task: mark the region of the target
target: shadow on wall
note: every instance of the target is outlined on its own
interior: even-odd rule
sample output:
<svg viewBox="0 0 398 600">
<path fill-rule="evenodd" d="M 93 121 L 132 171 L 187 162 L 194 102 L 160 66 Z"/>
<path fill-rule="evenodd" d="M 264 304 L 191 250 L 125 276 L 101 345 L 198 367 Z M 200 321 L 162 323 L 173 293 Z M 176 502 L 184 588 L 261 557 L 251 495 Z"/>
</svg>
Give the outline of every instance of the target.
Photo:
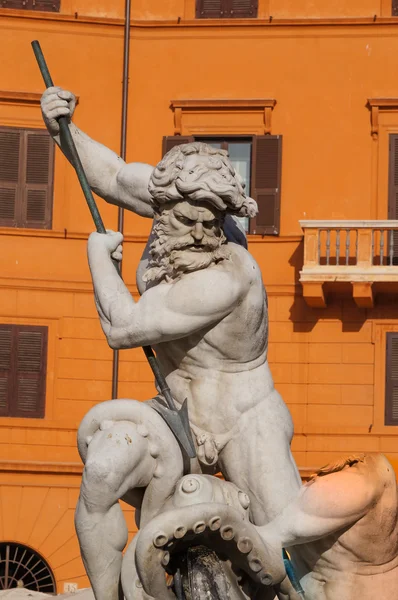
<svg viewBox="0 0 398 600">
<path fill-rule="evenodd" d="M 294 268 L 295 276 L 295 287 L 296 291 L 293 303 L 290 309 L 290 320 L 293 324 L 293 331 L 307 333 L 312 331 L 318 321 L 342 321 L 342 332 L 359 332 L 367 320 L 377 318 L 389 319 L 394 318 L 398 319 L 398 299 L 394 297 L 383 299 L 383 304 L 371 309 L 358 308 L 352 297 L 352 290 L 350 285 L 335 292 L 330 292 L 327 297 L 327 308 L 314 308 L 307 305 L 302 295 L 302 288 L 300 282 L 300 271 L 303 265 L 304 245 L 302 241 L 290 257 L 289 264 Z"/>
</svg>

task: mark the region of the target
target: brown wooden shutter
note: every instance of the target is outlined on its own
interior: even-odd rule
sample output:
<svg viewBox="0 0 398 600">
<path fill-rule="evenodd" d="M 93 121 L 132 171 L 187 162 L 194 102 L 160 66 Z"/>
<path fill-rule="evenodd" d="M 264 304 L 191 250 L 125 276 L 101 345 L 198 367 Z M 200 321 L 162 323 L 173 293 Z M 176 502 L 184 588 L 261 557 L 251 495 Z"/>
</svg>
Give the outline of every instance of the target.
<svg viewBox="0 0 398 600">
<path fill-rule="evenodd" d="M 45 380 L 46 370 L 47 340 L 47 327 L 18 327 L 17 330 L 16 375 L 16 381 L 13 400 L 13 416 L 28 417 L 44 417 Z"/>
<path fill-rule="evenodd" d="M 282 155 L 282 136 L 276 136 L 268 135 L 266 136 L 253 136 L 252 157 L 252 196 L 257 201 L 259 211 L 255 218 L 250 220 L 249 233 L 253 234 L 268 235 L 279 235 L 280 219 L 281 161 Z"/>
<path fill-rule="evenodd" d="M 34 10 L 43 11 L 60 12 L 60 0 L 0 0 L 0 7 L 5 8 L 24 10 Z"/>
<path fill-rule="evenodd" d="M 45 388 L 47 349 L 47 327 L 7 325 L 0 325 L 0 416 L 39 418 L 44 417 L 45 401 Z"/>
<path fill-rule="evenodd" d="M 392 0 L 392 16 L 398 16 L 398 0 Z"/>
<path fill-rule="evenodd" d="M 30 130 L 4 127 L 0 129 L 0 226 L 11 227 L 50 228 L 52 219 L 53 174 L 54 166 L 54 144 L 51 138 L 45 130 Z"/>
<path fill-rule="evenodd" d="M 191 136 L 164 136 L 163 139 L 162 152 L 163 156 L 170 150 L 175 146 L 183 144 L 192 143 L 195 139 Z"/>
<path fill-rule="evenodd" d="M 21 140 L 21 131 L 17 129 L 7 128 L 0 128 L 0 226 L 15 227 L 20 218 L 18 212 L 20 208 L 20 185 L 19 187 L 21 164 L 22 164 L 21 155 L 23 150 Z"/>
<path fill-rule="evenodd" d="M 9 405 L 12 392 L 12 326 L 8 326 L 0 325 L 0 416 L 7 416 L 9 413 Z"/>
<path fill-rule="evenodd" d="M 227 4 L 226 9 L 224 16 L 227 18 L 257 18 L 258 4 L 257 0 L 227 0 Z"/>
<path fill-rule="evenodd" d="M 196 18 L 213 18 L 215 19 L 224 17 L 225 8 L 226 0 L 196 0 Z"/>
<path fill-rule="evenodd" d="M 29 5 L 30 3 L 29 9 L 34 10 L 40 11 L 44 11 L 59 12 L 60 10 L 60 0 L 29 0 Z"/>
<path fill-rule="evenodd" d="M 23 0 L 1 0 L 0 6 L 3 8 L 15 9 L 19 9 L 22 10 L 26 8 L 26 2 Z"/>
<path fill-rule="evenodd" d="M 398 425 L 398 333 L 387 333 L 386 370 L 386 383 L 385 406 L 385 425 Z"/>
<path fill-rule="evenodd" d="M 54 143 L 46 131 L 33 131 L 25 132 L 26 140 L 26 155 L 25 184 L 23 193 L 22 226 L 34 228 L 51 228 L 53 166 L 54 162 Z"/>
</svg>

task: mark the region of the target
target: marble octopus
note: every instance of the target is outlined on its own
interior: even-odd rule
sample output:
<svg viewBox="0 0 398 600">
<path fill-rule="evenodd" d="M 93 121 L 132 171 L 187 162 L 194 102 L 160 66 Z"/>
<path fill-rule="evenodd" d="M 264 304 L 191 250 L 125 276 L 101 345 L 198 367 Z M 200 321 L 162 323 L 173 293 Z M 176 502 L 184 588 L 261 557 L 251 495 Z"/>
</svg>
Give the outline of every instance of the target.
<svg viewBox="0 0 398 600">
<path fill-rule="evenodd" d="M 218 556 L 223 577 L 219 581 L 219 598 L 266 600 L 277 597 L 292 600 L 300 597 L 287 576 L 282 558 L 282 548 L 289 548 L 307 599 L 348 600 L 332 577 L 345 562 L 318 570 L 318 556 L 338 554 L 324 541 L 352 524 L 346 514 L 334 516 L 328 529 L 327 518 L 317 513 L 324 483 L 333 473 L 303 488 L 290 448 L 293 431 L 291 415 L 274 386 L 267 359 L 268 322 L 267 300 L 260 269 L 246 248 L 246 239 L 236 218 L 256 215 L 256 202 L 249 198 L 225 151 L 197 142 L 173 147 L 156 167 L 140 163 L 127 164 L 114 153 L 93 140 L 71 123 L 70 129 L 92 189 L 105 200 L 153 220 L 152 230 L 137 272 L 138 302 L 134 299 L 113 265 L 122 259 L 122 233 L 92 234 L 88 241 L 88 259 L 101 326 L 111 348 L 118 349 L 152 345 L 178 408 L 188 399 L 190 425 L 195 439 L 197 455 L 186 470 L 179 444 L 156 409 L 163 401 L 161 394 L 145 403 L 125 399 L 99 403 L 85 417 L 78 432 L 78 447 L 85 466 L 76 515 L 76 527 L 83 559 L 96 600 L 118 600 L 120 579 L 126 599 L 175 598 L 176 588 L 167 584 L 166 572 L 173 574 L 174 556 L 192 547 L 211 548 Z M 74 115 L 75 97 L 71 92 L 52 87 L 42 95 L 42 113 L 49 132 L 68 157 L 59 134 L 58 117 Z M 128 533 L 119 499 L 135 507 L 140 531 L 123 556 Z M 305 516 L 308 504 L 308 527 L 297 528 L 297 518 Z M 357 581 L 363 560 L 359 557 L 353 580 Z M 351 508 L 347 513 L 360 519 L 365 517 Z M 220 471 L 226 482 L 213 477 Z M 196 598 L 211 598 L 206 591 Z"/>
</svg>

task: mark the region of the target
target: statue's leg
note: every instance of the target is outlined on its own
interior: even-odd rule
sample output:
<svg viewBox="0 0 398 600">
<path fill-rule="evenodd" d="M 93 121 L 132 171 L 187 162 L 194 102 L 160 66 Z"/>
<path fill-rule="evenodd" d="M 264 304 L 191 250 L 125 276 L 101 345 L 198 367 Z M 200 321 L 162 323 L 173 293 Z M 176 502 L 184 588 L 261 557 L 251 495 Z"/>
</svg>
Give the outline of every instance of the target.
<svg viewBox="0 0 398 600">
<path fill-rule="evenodd" d="M 84 563 L 97 600 L 117 600 L 123 549 L 127 541 L 127 530 L 118 500 L 122 498 L 140 510 L 143 525 L 154 516 L 167 498 L 173 493 L 175 484 L 182 477 L 183 467 L 180 449 L 170 430 L 161 417 L 147 404 L 132 400 L 121 399 L 102 402 L 91 409 L 83 419 L 78 432 L 78 446 L 80 455 L 85 465 L 80 495 L 76 511 L 75 523 Z"/>
<path fill-rule="evenodd" d="M 149 453 L 147 440 L 137 433 L 137 427 L 134 423 L 122 422 L 109 422 L 109 428 L 106 423 L 94 435 L 89 445 L 75 520 L 82 556 L 95 596 L 97 600 L 117 600 L 122 559 L 122 552 L 127 542 L 127 529 L 122 511 L 118 500 L 134 487 L 148 485 L 156 466 L 156 461 Z"/>
<path fill-rule="evenodd" d="M 256 525 L 264 524 L 276 516 L 296 495 L 301 485 L 301 480 L 290 449 L 290 445 L 293 433 L 293 425 L 289 411 L 278 393 L 274 391 L 263 402 L 240 417 L 233 437 L 220 453 L 219 464 L 224 477 L 246 492 L 250 497 L 252 519 Z"/>
</svg>

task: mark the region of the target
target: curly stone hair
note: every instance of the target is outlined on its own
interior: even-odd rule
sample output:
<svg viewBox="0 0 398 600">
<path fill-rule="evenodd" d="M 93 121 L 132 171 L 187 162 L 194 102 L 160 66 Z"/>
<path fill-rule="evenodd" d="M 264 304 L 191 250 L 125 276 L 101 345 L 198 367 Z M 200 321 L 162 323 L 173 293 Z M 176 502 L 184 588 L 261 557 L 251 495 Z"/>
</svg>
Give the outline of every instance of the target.
<svg viewBox="0 0 398 600">
<path fill-rule="evenodd" d="M 241 216 L 254 217 L 257 213 L 257 203 L 245 194 L 242 179 L 233 167 L 229 159 L 227 151 L 214 148 L 200 141 L 176 146 L 171 149 L 153 171 L 148 188 L 151 195 L 155 210 L 170 202 L 180 201 L 184 199 L 190 199 L 194 201 L 207 201 L 223 212 L 227 212 Z M 187 161 L 190 156 L 195 154 L 208 159 L 193 167 L 188 168 Z"/>
</svg>

